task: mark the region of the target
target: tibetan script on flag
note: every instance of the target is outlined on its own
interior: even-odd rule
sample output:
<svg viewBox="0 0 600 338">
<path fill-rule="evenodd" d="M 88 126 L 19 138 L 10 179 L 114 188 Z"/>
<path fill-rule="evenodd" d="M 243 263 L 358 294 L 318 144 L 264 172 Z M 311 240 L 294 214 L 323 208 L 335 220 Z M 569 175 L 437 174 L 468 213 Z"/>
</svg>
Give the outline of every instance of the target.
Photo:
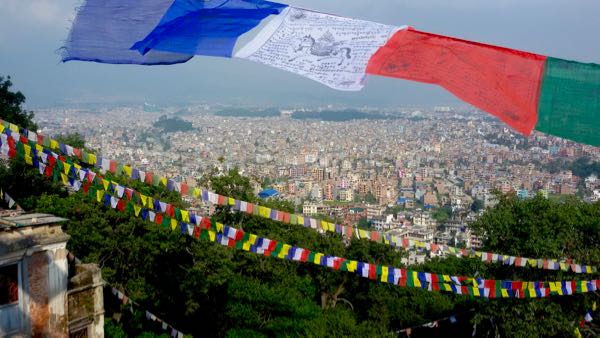
<svg viewBox="0 0 600 338">
<path fill-rule="evenodd" d="M 244 58 L 285 70 L 307 77 L 335 89 L 349 91 L 361 90 L 364 84 L 366 66 L 370 58 L 399 28 L 387 25 L 341 17 L 295 8 L 289 8 L 267 25 L 258 35 L 236 54 L 236 57 Z"/>
</svg>

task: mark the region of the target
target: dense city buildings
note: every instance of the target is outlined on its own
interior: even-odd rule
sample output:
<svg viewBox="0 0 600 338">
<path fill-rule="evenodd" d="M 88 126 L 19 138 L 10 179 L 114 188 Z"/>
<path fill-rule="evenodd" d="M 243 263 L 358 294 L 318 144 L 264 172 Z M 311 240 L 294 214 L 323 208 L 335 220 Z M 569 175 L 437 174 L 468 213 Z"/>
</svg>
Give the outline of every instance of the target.
<svg viewBox="0 0 600 338">
<path fill-rule="evenodd" d="M 44 134 L 54 135 L 78 132 L 86 138 L 86 146 L 111 159 L 168 176 L 193 186 L 215 169 L 222 172 L 234 168 L 253 179 L 257 193 L 267 188 L 277 190 L 277 198 L 293 201 L 299 212 L 309 215 L 321 215 L 346 224 L 370 227 L 425 242 L 434 242 L 477 247 L 482 241 L 470 233 L 467 224 L 496 201 L 495 192 L 514 193 L 521 199 L 541 194 L 555 198 L 576 194 L 591 202 L 600 199 L 600 182 L 595 175 L 578 176 L 577 172 L 554 165 L 557 161 L 600 160 L 600 148 L 575 143 L 537 133 L 525 138 L 508 129 L 501 123 L 477 112 L 453 110 L 449 107 L 438 107 L 430 111 L 365 109 L 374 119 L 331 121 L 295 118 L 296 113 L 310 110 L 281 107 L 279 115 L 271 109 L 266 110 L 204 105 L 182 108 L 149 109 L 148 105 L 88 111 L 77 109 L 50 109 L 39 111 L 36 116 Z M 312 112 L 331 111 L 331 107 L 311 109 Z M 342 118 L 346 111 L 340 110 Z"/>
</svg>

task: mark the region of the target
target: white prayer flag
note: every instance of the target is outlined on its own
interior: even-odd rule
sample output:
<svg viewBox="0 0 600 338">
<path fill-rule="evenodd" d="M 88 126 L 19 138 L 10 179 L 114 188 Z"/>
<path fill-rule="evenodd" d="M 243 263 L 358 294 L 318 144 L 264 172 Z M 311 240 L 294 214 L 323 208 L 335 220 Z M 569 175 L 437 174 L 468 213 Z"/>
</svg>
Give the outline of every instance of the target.
<svg viewBox="0 0 600 338">
<path fill-rule="evenodd" d="M 309 78 L 337 90 L 356 91 L 362 89 L 366 75 L 366 67 L 371 56 L 400 28 L 372 22 L 342 17 L 291 7 L 284 10 L 260 31 L 256 37 L 234 55 L 235 57 L 247 59 L 292 72 Z"/>
</svg>

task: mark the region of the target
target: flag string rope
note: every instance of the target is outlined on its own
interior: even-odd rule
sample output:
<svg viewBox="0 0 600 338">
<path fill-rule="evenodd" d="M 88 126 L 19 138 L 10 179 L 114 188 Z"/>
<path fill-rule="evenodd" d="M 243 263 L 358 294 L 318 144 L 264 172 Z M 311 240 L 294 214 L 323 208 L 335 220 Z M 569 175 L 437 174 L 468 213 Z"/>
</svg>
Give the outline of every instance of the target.
<svg viewBox="0 0 600 338">
<path fill-rule="evenodd" d="M 147 310 L 141 305 L 133 300 L 123 292 L 119 288 L 108 282 L 104 281 L 107 285 L 111 287 L 111 293 L 121 301 L 123 305 L 134 305 L 144 311 L 146 319 L 161 324 L 161 329 L 170 331 L 171 337 L 176 338 L 174 337 L 180 338 L 184 337 L 184 333 L 178 330 L 172 325 L 168 323 L 154 314 Z M 81 261 L 70 251 L 67 256 L 69 262 L 74 262 L 78 265 Z M 133 312 L 133 309 L 130 310 Z"/>
<path fill-rule="evenodd" d="M 88 198 L 120 212 L 127 213 L 174 231 L 179 227 L 180 232 L 198 239 L 213 242 L 227 247 L 254 253 L 265 256 L 305 263 L 310 263 L 340 271 L 346 271 L 376 281 L 412 288 L 419 288 L 431 291 L 444 291 L 456 294 L 487 298 L 532 298 L 569 295 L 576 293 L 584 293 L 595 292 L 600 286 L 600 280 L 535 281 L 490 280 L 461 276 L 454 276 L 424 272 L 414 271 L 327 255 L 255 235 L 218 222 L 213 218 L 194 215 L 194 222 L 187 223 L 136 205 L 132 200 L 126 202 L 106 191 L 88 176 L 81 179 L 73 169 L 77 167 L 66 162 L 59 156 L 49 155 L 47 164 L 44 164 L 36 149 L 32 149 L 31 155 L 27 155 L 24 144 L 10 137 L 11 142 L 5 143 L 2 136 L 0 147 L 2 156 L 5 156 L 4 148 L 9 158 L 20 157 L 33 167 L 37 164 L 40 174 L 55 181 L 61 179 L 64 184 L 72 187 L 74 191 L 87 190 Z M 69 168 L 68 174 L 63 173 L 65 166 Z M 85 171 L 82 167 L 79 171 Z"/>
<path fill-rule="evenodd" d="M 180 184 L 170 179 L 139 170 L 116 162 L 59 142 L 47 136 L 41 135 L 0 119 L 0 132 L 13 134 L 13 139 L 18 140 L 30 147 L 43 147 L 55 154 L 54 150 L 60 151 L 63 155 L 76 158 L 83 163 L 92 166 L 102 171 L 133 180 L 138 180 L 143 183 L 156 186 L 162 185 L 170 191 L 177 191 L 182 197 L 186 196 L 219 206 L 229 206 L 231 211 L 244 212 L 287 224 L 300 225 L 321 232 L 336 232 L 349 239 L 355 236 L 360 239 L 365 239 L 405 249 L 421 249 L 464 257 L 473 257 L 478 258 L 487 263 L 500 263 L 506 265 L 552 270 L 571 271 L 575 273 L 595 273 L 598 267 L 576 263 L 571 259 L 530 258 L 454 247 L 442 244 L 425 243 L 420 241 L 403 238 L 375 230 L 369 231 L 294 214 L 289 213 L 214 193 L 205 189 L 195 188 L 190 190 L 184 182 Z M 144 196 L 150 203 L 153 197 Z"/>
</svg>

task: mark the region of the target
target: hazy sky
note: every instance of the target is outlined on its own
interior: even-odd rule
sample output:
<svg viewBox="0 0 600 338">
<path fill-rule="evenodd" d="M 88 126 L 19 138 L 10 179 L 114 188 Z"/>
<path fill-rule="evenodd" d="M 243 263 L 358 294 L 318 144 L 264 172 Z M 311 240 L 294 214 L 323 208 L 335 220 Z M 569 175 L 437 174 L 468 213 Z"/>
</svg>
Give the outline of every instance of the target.
<svg viewBox="0 0 600 338">
<path fill-rule="evenodd" d="M 82 0 L 0 0 L 0 75 L 11 75 L 16 88 L 26 94 L 28 107 L 40 107 L 68 102 L 128 102 L 181 103 L 204 100 L 238 103 L 268 104 L 275 103 L 331 103 L 353 105 L 421 105 L 454 104 L 458 102 L 449 94 L 433 86 L 371 76 L 362 92 L 338 92 L 296 75 L 243 60 L 197 56 L 186 64 L 165 66 L 109 65 L 74 61 L 62 64 L 56 51 L 66 37 L 76 7 Z M 577 61 L 600 63 L 600 1 L 595 0 L 396 0 L 290 0 L 282 2 L 310 9 L 394 25 L 410 25 L 421 30 L 499 45 Z"/>
</svg>

